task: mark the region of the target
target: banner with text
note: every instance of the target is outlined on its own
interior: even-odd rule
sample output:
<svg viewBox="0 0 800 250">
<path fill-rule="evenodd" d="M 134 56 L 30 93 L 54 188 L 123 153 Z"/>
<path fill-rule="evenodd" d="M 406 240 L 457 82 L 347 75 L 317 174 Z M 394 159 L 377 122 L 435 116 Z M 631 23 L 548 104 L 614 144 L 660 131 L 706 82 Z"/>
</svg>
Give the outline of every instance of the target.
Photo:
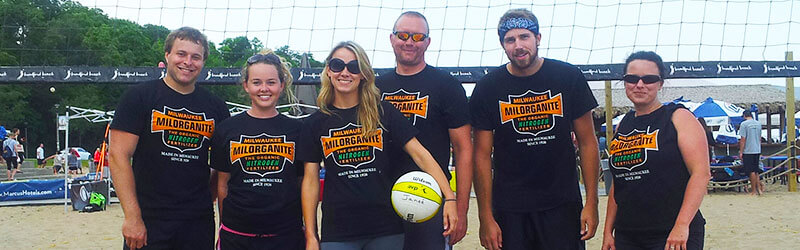
<svg viewBox="0 0 800 250">
<path fill-rule="evenodd" d="M 54 180 L 31 180 L 11 182 L 0 183 L 0 201 L 32 200 L 53 199 L 64 198 L 64 179 L 56 179 Z"/>
<path fill-rule="evenodd" d="M 156 79 L 163 79 L 166 75 L 166 69 L 154 67 L 99 67 L 77 66 L 24 66 L 16 67 L 2 66 L 0 70 L 0 84 L 57 83 L 114 83 L 131 84 Z M 669 78 L 753 78 L 800 77 L 800 62 L 796 61 L 708 61 L 706 62 L 665 62 Z M 592 81 L 611 80 L 619 80 L 623 77 L 624 64 L 598 64 L 594 65 L 576 65 L 588 80 Z M 216 85 L 237 84 L 241 81 L 240 68 L 206 68 L 200 74 L 197 81 L 201 84 L 212 84 Z M 438 67 L 462 82 L 476 82 L 498 67 Z M 294 68 L 290 70 L 296 84 L 303 85 L 313 85 L 320 84 L 323 68 Z M 392 68 L 375 68 L 376 76 L 392 71 Z"/>
</svg>

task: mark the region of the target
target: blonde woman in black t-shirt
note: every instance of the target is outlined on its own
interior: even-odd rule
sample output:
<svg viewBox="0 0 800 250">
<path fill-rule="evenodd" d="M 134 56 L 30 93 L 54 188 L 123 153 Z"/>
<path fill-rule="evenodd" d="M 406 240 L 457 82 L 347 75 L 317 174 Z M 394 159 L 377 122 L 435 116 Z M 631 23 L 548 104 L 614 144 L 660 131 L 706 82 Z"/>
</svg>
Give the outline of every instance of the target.
<svg viewBox="0 0 800 250">
<path fill-rule="evenodd" d="M 618 126 L 609 148 L 611 169 L 614 175 L 614 184 L 609 195 L 602 249 L 703 249 L 705 220 L 699 210 L 710 177 L 707 144 L 703 129 L 692 114 L 683 105 L 673 104 L 662 105 L 658 98 L 658 93 L 664 85 L 665 68 L 660 57 L 653 52 L 635 52 L 626 60 L 624 80 L 626 95 L 634 105 L 634 110 L 628 113 Z"/>
<path fill-rule="evenodd" d="M 279 113 L 276 108 L 282 95 L 290 101 L 294 99 L 291 90 L 292 77 L 287 66 L 276 54 L 268 49 L 250 57 L 241 72 L 242 87 L 251 100 L 251 108 L 220 123 L 212 139 L 211 154 L 211 167 L 218 170 L 217 190 L 220 219 L 218 249 L 254 249 L 297 250 L 306 248 L 303 234 L 300 205 L 300 184 L 301 165 L 295 159 L 296 142 L 300 132 L 301 122 Z"/>
<path fill-rule="evenodd" d="M 302 208 L 308 249 L 403 249 L 403 229 L 400 217 L 393 211 L 390 201 L 391 187 L 394 181 L 392 172 L 397 168 L 390 155 L 407 152 L 422 170 L 433 176 L 444 195 L 444 235 L 450 235 L 457 220 L 455 195 L 450 189 L 446 178 L 440 167 L 431 155 L 415 138 L 417 131 L 391 103 L 380 102 L 380 93 L 375 84 L 375 74 L 364 51 L 358 44 L 349 41 L 340 43 L 334 47 L 326 60 L 326 65 L 321 78 L 321 90 L 316 102 L 320 110 L 305 121 L 297 159 L 305 163 L 305 172 L 302 187 Z M 322 201 L 322 231 L 321 244 L 317 239 L 317 207 L 320 188 L 318 170 L 323 160 L 326 168 L 325 185 Z"/>
</svg>

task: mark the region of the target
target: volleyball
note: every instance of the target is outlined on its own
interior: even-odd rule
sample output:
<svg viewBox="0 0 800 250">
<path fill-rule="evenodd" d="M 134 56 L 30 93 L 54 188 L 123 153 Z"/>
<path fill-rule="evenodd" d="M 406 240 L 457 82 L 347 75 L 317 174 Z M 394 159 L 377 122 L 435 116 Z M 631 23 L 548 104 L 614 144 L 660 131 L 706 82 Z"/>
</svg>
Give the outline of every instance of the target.
<svg viewBox="0 0 800 250">
<path fill-rule="evenodd" d="M 442 202 L 441 190 L 431 175 L 421 171 L 412 171 L 401 176 L 395 183 L 392 189 L 391 198 L 392 204 L 394 209 L 399 216 L 405 220 L 414 223 L 419 223 L 427 221 L 436 214 Z"/>
</svg>

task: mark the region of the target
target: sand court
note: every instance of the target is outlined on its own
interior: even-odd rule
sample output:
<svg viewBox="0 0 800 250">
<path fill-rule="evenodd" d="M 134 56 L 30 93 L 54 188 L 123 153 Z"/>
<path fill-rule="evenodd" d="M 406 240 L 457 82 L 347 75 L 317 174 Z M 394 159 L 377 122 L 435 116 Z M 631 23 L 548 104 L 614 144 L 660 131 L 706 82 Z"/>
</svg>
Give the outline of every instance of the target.
<svg viewBox="0 0 800 250">
<path fill-rule="evenodd" d="M 748 195 L 740 192 L 720 191 L 713 192 L 705 197 L 701 209 L 707 221 L 705 243 L 706 249 L 798 249 L 800 245 L 800 193 L 791 193 L 786 191 L 786 186 L 777 184 L 768 184 L 766 194 L 758 197 Z M 0 231 L 3 239 L 0 249 L 122 249 L 121 225 L 123 220 L 121 206 L 115 203 L 108 206 L 108 210 L 94 213 L 81 213 L 71 210 L 65 214 L 62 205 L 0 207 Z M 479 237 L 479 226 L 476 199 L 472 198 L 468 220 L 469 226 L 467 235 L 463 241 L 456 245 L 456 249 L 481 249 Z M 599 249 L 602 243 L 602 226 L 604 221 L 607 198 L 601 195 L 599 207 L 600 223 L 596 236 L 587 242 L 587 249 Z"/>
</svg>

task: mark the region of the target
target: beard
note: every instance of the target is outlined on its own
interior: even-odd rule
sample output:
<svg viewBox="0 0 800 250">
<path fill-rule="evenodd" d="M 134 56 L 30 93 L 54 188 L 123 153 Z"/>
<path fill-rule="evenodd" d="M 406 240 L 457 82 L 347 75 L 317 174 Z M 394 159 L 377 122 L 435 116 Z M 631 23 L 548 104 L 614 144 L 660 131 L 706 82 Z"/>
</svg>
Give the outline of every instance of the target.
<svg viewBox="0 0 800 250">
<path fill-rule="evenodd" d="M 509 55 L 508 56 L 509 59 L 513 67 L 514 67 L 521 70 L 528 69 L 529 67 L 533 67 L 533 63 L 537 57 L 537 53 L 536 52 L 532 52 L 528 51 L 528 56 L 523 59 L 516 59 L 514 56 L 516 53 Z"/>
</svg>

